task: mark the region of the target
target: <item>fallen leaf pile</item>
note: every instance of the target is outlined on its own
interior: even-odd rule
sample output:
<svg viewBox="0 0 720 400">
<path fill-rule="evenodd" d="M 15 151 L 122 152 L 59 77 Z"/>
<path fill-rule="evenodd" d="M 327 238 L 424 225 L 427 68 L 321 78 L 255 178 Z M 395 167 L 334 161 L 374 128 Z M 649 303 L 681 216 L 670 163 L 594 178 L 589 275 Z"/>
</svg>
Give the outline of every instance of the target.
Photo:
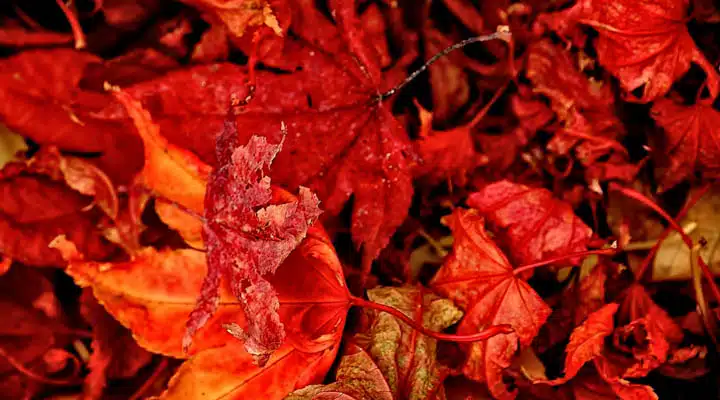
<svg viewBox="0 0 720 400">
<path fill-rule="evenodd" d="M 710 0 L 486 0 L 89 0 L 9 1 L 0 6 L 0 315 L 0 397 L 12 399 L 259 399 L 276 400 L 667 399 L 720 397 L 720 185 L 720 5 Z"/>
</svg>

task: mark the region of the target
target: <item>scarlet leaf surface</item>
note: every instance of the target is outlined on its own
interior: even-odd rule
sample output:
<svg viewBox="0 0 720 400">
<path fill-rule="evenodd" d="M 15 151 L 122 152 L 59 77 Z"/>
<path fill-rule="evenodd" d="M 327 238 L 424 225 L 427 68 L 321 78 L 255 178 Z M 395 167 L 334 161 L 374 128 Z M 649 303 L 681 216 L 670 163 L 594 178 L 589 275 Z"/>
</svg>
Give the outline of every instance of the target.
<svg viewBox="0 0 720 400">
<path fill-rule="evenodd" d="M 102 154 L 97 162 L 111 177 L 124 181 L 130 178 L 139 167 L 141 160 L 132 156 L 140 149 L 140 140 L 127 132 L 123 116 L 102 113 L 111 100 L 106 94 L 80 89 L 79 84 L 87 68 L 92 65 L 100 64 L 101 60 L 91 54 L 60 49 L 54 50 L 24 52 L 13 57 L 0 61 L 0 119 L 14 131 L 32 139 L 39 144 L 57 146 L 62 150 Z"/>
<path fill-rule="evenodd" d="M 688 2 L 684 0 L 667 0 L 657 1 L 651 0 L 629 1 L 597 0 L 579 0 L 572 8 L 552 16 L 549 23 L 564 31 L 575 23 L 590 25 L 599 32 L 596 49 L 600 63 L 618 78 L 625 89 L 630 92 L 643 86 L 640 101 L 647 102 L 662 96 L 669 91 L 672 84 L 688 71 L 691 63 L 697 63 L 707 74 L 707 83 L 713 98 L 717 96 L 720 85 L 720 78 L 716 70 L 695 45 L 686 27 Z"/>
<path fill-rule="evenodd" d="M 287 125 L 286 150 L 279 154 L 271 172 L 274 183 L 293 190 L 300 185 L 310 186 L 323 202 L 325 210 L 333 214 L 339 213 L 349 198 L 354 195 L 352 233 L 355 243 L 362 246 L 369 263 L 387 243 L 390 236 L 405 218 L 412 196 L 411 172 L 409 166 L 411 147 L 404 128 L 393 117 L 386 101 L 378 101 L 379 94 L 395 81 L 396 74 L 380 71 L 382 54 L 367 39 L 362 29 L 364 21 L 358 18 L 352 2 L 329 2 L 335 21 L 331 21 L 313 6 L 302 1 L 289 2 L 293 12 L 289 35 L 283 37 L 271 36 L 267 46 L 283 52 L 283 63 L 276 66 L 290 73 L 256 72 L 256 88 L 254 96 L 248 104 L 236 110 L 231 118 L 236 125 L 239 136 L 222 146 L 227 158 L 237 145 L 247 143 L 252 135 L 264 136 L 273 144 L 281 141 L 281 121 Z M 214 138 L 223 128 L 231 100 L 242 101 L 249 95 L 247 70 L 230 63 L 186 69 L 169 74 L 161 79 L 143 83 L 128 88 L 128 93 L 143 102 L 170 142 L 183 143 L 208 163 L 216 163 Z"/>
<path fill-rule="evenodd" d="M 533 188 L 507 181 L 500 181 L 487 186 L 480 191 L 471 195 L 468 199 L 468 204 L 481 212 L 495 229 L 506 250 L 517 263 L 527 264 L 547 258 L 585 250 L 587 241 L 593 232 L 579 219 L 568 204 L 554 198 L 548 190 L 541 188 Z"/>
<path fill-rule="evenodd" d="M 613 333 L 614 323 L 614 315 L 618 308 L 618 304 L 611 302 L 588 316 L 587 320 L 573 331 L 566 349 L 565 372 L 565 376 L 551 382 L 554 384 L 561 384 L 566 382 L 573 378 L 584 364 L 601 354 L 604 346 L 605 338 Z"/>
<path fill-rule="evenodd" d="M 518 340 L 522 346 L 529 346 L 550 313 L 550 309 L 536 292 L 524 281 L 514 276 L 512 267 L 506 257 L 484 231 L 484 220 L 473 211 L 457 210 L 447 220 L 455 239 L 452 252 L 431 282 L 433 288 L 453 300 L 467 311 L 457 332 L 461 334 L 476 332 L 486 326 L 496 324 L 509 324 L 516 332 L 509 334 L 496 336 L 486 341 L 473 344 L 466 364 L 463 369 L 464 373 L 474 379 L 487 382 L 491 392 L 497 398 L 509 398 L 513 397 L 503 382 L 502 371 L 510 365 L 510 361 L 518 347 Z"/>
<path fill-rule="evenodd" d="M 228 285 L 222 284 L 217 310 L 202 328 L 198 330 L 188 353 L 194 357 L 182 365 L 171 382 L 163 398 L 225 398 L 240 399 L 260 394 L 263 398 L 280 399 L 295 388 L 320 380 L 332 363 L 343 328 L 349 301 L 339 262 L 324 232 L 317 228 L 311 228 L 307 237 L 268 280 L 277 292 L 279 304 L 278 312 L 287 334 L 287 340 L 270 358 L 264 368 L 254 365 L 254 357 L 243 349 L 243 344 L 230 336 L 224 326 L 233 323 L 246 328 L 244 305 L 232 293 Z M 138 343 L 150 351 L 180 358 L 188 357 L 182 346 L 187 316 L 193 309 L 207 271 L 204 253 L 193 250 L 172 250 L 158 251 L 147 247 L 130 262 L 99 263 L 77 260 L 70 263 L 67 271 L 79 285 L 92 287 L 94 294 L 112 316 L 131 330 Z M 67 251 L 65 257 L 78 257 L 71 251 Z"/>
<path fill-rule="evenodd" d="M 79 159 L 65 158 L 52 149 L 39 151 L 32 159 L 8 164 L 0 172 L 0 247 L 0 251 L 8 257 L 29 265 L 40 266 L 59 266 L 63 264 L 61 255 L 47 246 L 57 235 L 64 234 L 71 238 L 90 259 L 101 259 L 110 253 L 113 247 L 105 241 L 95 227 L 100 216 L 99 212 L 93 209 L 93 199 L 81 193 L 95 195 L 97 204 L 110 213 L 117 212 L 117 200 L 112 186 L 104 175 L 91 165 Z"/>
<path fill-rule="evenodd" d="M 656 122 L 663 128 L 664 134 L 660 141 L 661 146 L 658 154 L 664 155 L 658 161 L 660 165 L 657 175 L 663 190 L 672 188 L 683 180 L 692 176 L 694 172 L 701 172 L 704 178 L 716 178 L 720 176 L 720 165 L 718 161 L 720 153 L 720 113 L 708 104 L 699 103 L 691 106 L 681 105 L 669 99 L 662 99 L 653 104 L 652 115 Z"/>
</svg>

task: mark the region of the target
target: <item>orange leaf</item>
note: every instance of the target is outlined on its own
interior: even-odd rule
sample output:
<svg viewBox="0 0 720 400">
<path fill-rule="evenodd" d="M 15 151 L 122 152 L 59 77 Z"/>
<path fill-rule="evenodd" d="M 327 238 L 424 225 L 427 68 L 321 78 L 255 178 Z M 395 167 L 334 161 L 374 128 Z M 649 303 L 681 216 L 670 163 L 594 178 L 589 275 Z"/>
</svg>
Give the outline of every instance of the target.
<svg viewBox="0 0 720 400">
<path fill-rule="evenodd" d="M 180 358 L 194 357 L 181 366 L 165 394 L 166 398 L 200 398 L 199 393 L 206 393 L 205 398 L 245 398 L 263 393 L 262 399 L 280 399 L 294 389 L 319 380 L 328 370 L 336 352 L 350 303 L 340 264 L 327 236 L 321 228 L 312 227 L 304 240 L 268 280 L 277 292 L 280 305 L 279 314 L 287 332 L 287 340 L 270 358 L 264 369 L 253 365 L 253 358 L 243 350 L 243 344 L 228 333 L 225 326 L 234 323 L 244 328 L 245 317 L 239 300 L 231 294 L 227 285 L 221 286 L 218 310 L 196 334 L 187 355 L 181 349 L 188 315 L 193 309 L 207 270 L 205 253 L 194 250 L 156 250 L 146 247 L 130 261 L 114 263 L 83 262 L 75 257 L 67 271 L 79 285 L 92 287 L 95 296 L 114 318 L 131 330 L 138 343 L 150 351 Z M 72 251 L 66 251 L 64 256 L 73 258 Z"/>
<path fill-rule="evenodd" d="M 145 158 L 144 166 L 137 179 L 158 195 L 175 202 L 197 213 L 202 214 L 206 183 L 212 169 L 192 153 L 170 143 L 160 133 L 158 126 L 154 124 L 150 115 L 142 106 L 140 102 L 136 101 L 126 93 L 118 90 L 114 92 L 115 96 L 123 105 L 132 119 L 139 134 L 143 141 Z"/>
</svg>

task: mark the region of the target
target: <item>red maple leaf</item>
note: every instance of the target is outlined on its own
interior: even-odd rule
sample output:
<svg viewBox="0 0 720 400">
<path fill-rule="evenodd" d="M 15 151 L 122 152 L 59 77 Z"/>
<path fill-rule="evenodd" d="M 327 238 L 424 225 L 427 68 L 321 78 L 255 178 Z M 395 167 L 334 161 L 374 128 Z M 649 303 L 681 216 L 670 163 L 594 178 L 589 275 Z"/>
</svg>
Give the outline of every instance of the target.
<svg viewBox="0 0 720 400">
<path fill-rule="evenodd" d="M 660 141 L 660 146 L 655 154 L 660 167 L 656 173 L 661 186 L 659 190 L 666 190 L 672 188 L 683 180 L 692 176 L 695 171 L 699 172 L 707 179 L 720 177 L 720 113 L 710 105 L 702 102 L 688 106 L 677 103 L 669 99 L 662 99 L 653 104 L 652 115 L 655 120 L 664 130 L 664 134 Z"/>
<path fill-rule="evenodd" d="M 81 159 L 61 156 L 55 148 L 43 148 L 30 159 L 7 164 L 0 172 L 0 251 L 8 258 L 33 266 L 62 266 L 63 262 L 60 253 L 47 247 L 57 235 L 64 234 L 71 238 L 90 259 L 102 259 L 112 252 L 113 246 L 104 240 L 96 227 L 102 216 L 93 206 L 94 202 L 111 216 L 117 213 L 117 198 L 112 185 L 106 176 L 92 165 Z"/>
<path fill-rule="evenodd" d="M 587 241 L 592 234 L 592 230 L 579 219 L 568 204 L 553 197 L 548 190 L 541 188 L 533 188 L 507 181 L 500 181 L 489 185 L 468 197 L 468 205 L 477 209 L 485 216 L 495 229 L 504 248 L 516 263 L 527 264 L 552 257 L 585 250 Z"/>
<path fill-rule="evenodd" d="M 577 23 L 592 26 L 599 34 L 596 45 L 599 60 L 602 65 L 620 80 L 623 87 L 629 92 L 644 86 L 639 100 L 643 102 L 651 101 L 662 96 L 670 90 L 671 85 L 689 70 L 691 62 L 700 66 L 707 74 L 707 85 L 713 98 L 717 97 L 720 86 L 720 78 L 716 70 L 696 46 L 686 27 L 688 0 L 579 0 L 572 8 L 549 16 L 544 21 L 562 33 L 566 33 Z"/>
<path fill-rule="evenodd" d="M 95 161 L 112 179 L 125 183 L 142 164 L 142 158 L 133 156 L 142 154 L 140 139 L 128 128 L 124 115 L 103 113 L 111 99 L 107 94 L 79 88 L 87 67 L 101 64 L 101 60 L 90 54 L 64 49 L 24 52 L 0 62 L 0 120 L 14 131 L 25 136 L 42 145 L 54 145 L 62 150 L 102 155 Z"/>
<path fill-rule="evenodd" d="M 236 109 L 233 116 L 239 136 L 223 146 L 228 155 L 238 144 L 246 143 L 252 135 L 266 136 L 269 142 L 277 143 L 281 140 L 280 123 L 285 122 L 288 133 L 284 144 L 285 150 L 275 160 L 271 175 L 274 183 L 293 190 L 300 185 L 308 186 L 319 195 L 327 212 L 337 215 L 353 195 L 352 235 L 356 244 L 363 247 L 366 268 L 406 217 L 413 193 L 409 160 L 412 150 L 405 130 L 391 114 L 388 102 L 381 100 L 380 94 L 401 78 L 396 74 L 381 71 L 382 54 L 378 54 L 377 47 L 365 40 L 364 19 L 357 17 L 354 2 L 330 3 L 333 22 L 313 6 L 298 1 L 290 3 L 295 9 L 289 34 L 281 38 L 274 35 L 267 39 L 267 45 L 282 48 L 284 74 L 256 70 L 254 95 L 247 105 Z M 214 138 L 222 129 L 231 100 L 243 101 L 250 95 L 248 70 L 230 63 L 192 68 L 171 73 L 160 79 L 128 87 L 127 92 L 144 104 L 160 127 L 163 136 L 192 150 L 208 163 L 215 164 Z"/>
<path fill-rule="evenodd" d="M 529 345 L 549 315 L 551 310 L 537 293 L 523 280 L 515 276 L 513 268 L 505 256 L 484 231 L 484 219 L 472 211 L 458 209 L 446 220 L 453 232 L 454 240 L 453 250 L 431 282 L 433 288 L 453 300 L 467 312 L 458 330 L 460 334 L 477 332 L 487 325 L 508 324 L 515 330 L 511 334 L 495 336 L 486 341 L 473 344 L 468 360 L 463 369 L 464 373 L 474 379 L 487 382 L 491 392 L 497 398 L 513 397 L 503 381 L 502 371 L 509 366 L 512 358 L 518 347 L 518 340 L 523 347 Z"/>
</svg>

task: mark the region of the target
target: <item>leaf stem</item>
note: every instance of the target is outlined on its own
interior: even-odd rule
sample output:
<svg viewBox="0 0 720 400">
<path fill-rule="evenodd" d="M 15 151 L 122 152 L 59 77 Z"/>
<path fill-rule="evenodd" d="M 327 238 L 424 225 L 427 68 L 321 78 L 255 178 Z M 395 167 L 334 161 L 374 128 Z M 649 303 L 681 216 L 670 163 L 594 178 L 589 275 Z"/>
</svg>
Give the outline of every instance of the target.
<svg viewBox="0 0 720 400">
<path fill-rule="evenodd" d="M 534 263 L 523 265 L 514 269 L 512 274 L 518 275 L 523 272 L 560 261 L 578 257 L 585 257 L 591 255 L 614 255 L 620 250 L 616 248 L 608 248 L 604 249 L 598 249 L 576 252 L 563 255 L 542 260 Z"/>
<path fill-rule="evenodd" d="M 83 32 L 79 22 L 75 14 L 68 6 L 63 0 L 56 0 L 57 4 L 65 15 L 70 25 L 75 41 L 75 49 L 81 49 L 86 47 L 86 40 Z"/>
<path fill-rule="evenodd" d="M 677 231 L 687 246 L 692 250 L 693 248 L 693 241 L 677 222 L 664 210 L 654 202 L 641 193 L 633 189 L 621 186 L 613 182 L 609 186 L 609 190 L 614 190 L 629 198 L 636 200 L 652 209 L 666 220 L 672 230 Z M 716 300 L 720 303 L 720 290 L 714 280 L 713 274 L 703 259 L 698 256 L 698 263 L 703 274 L 708 281 L 710 287 Z M 656 253 L 662 240 L 669 234 L 670 230 L 666 230 L 658 241 L 658 245 L 651 252 L 646 259 L 641 267 L 637 277 L 642 277 L 652 258 Z M 684 215 L 699 198 L 710 189 L 710 185 L 705 185 L 683 209 L 680 214 Z"/>
<path fill-rule="evenodd" d="M 514 331 L 511 326 L 506 324 L 500 325 L 493 325 L 482 331 L 471 335 L 463 335 L 449 334 L 433 331 L 426 328 L 421 324 L 415 321 L 400 311 L 392 307 L 354 296 L 350 296 L 350 300 L 351 304 L 366 309 L 373 309 L 379 311 L 388 313 L 402 321 L 418 332 L 437 340 L 461 343 L 467 343 L 486 340 L 499 334 L 508 334 Z"/>
<path fill-rule="evenodd" d="M 10 355 L 4 348 L 0 347 L 0 357 L 4 358 L 10 365 L 23 375 L 32 380 L 45 384 L 63 386 L 75 386 L 80 384 L 83 382 L 77 379 L 67 380 L 49 378 L 38 374 L 27 368 L 19 361 Z"/>
<path fill-rule="evenodd" d="M 377 101 L 381 101 L 393 95 L 407 85 L 439 59 L 454 51 L 462 48 L 473 43 L 489 41 L 497 39 L 507 40 L 507 39 L 511 33 L 499 25 L 498 31 L 492 34 L 473 37 L 464 40 L 454 44 L 437 53 L 424 63 L 423 65 L 408 76 L 399 84 L 386 92 L 378 96 Z"/>
</svg>

